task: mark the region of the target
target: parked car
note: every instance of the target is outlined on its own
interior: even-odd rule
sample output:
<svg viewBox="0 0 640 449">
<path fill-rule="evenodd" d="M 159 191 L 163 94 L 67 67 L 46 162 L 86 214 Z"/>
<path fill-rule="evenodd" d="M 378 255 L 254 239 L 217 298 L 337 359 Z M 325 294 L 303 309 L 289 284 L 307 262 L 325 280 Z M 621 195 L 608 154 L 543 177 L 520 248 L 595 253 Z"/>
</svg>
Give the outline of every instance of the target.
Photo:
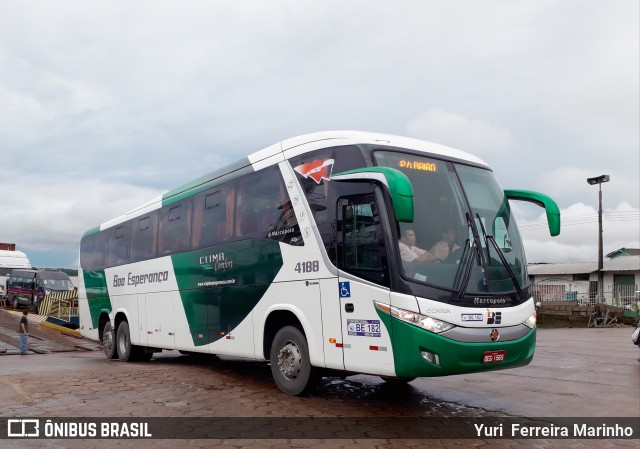
<svg viewBox="0 0 640 449">
<path fill-rule="evenodd" d="M 7 281 L 6 290 L 7 297 L 9 304 L 16 308 L 22 306 L 26 306 L 37 310 L 48 291 L 63 291 L 72 290 L 74 287 L 70 279 L 67 274 L 59 270 L 47 269 L 36 270 L 20 269 L 13 269 Z"/>
</svg>

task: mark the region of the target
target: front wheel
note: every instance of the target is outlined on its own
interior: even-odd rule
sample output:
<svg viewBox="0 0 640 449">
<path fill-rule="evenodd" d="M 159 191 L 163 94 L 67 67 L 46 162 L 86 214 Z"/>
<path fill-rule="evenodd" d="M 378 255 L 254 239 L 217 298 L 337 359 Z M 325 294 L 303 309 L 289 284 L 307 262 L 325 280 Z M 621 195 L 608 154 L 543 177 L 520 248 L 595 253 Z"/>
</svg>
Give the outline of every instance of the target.
<svg viewBox="0 0 640 449">
<path fill-rule="evenodd" d="M 310 361 L 307 341 L 303 333 L 297 328 L 293 326 L 286 326 L 279 330 L 274 339 L 270 353 L 271 369 L 274 380 L 281 391 L 290 395 L 299 395 L 306 394 L 313 390 L 319 382 L 320 378 L 316 370 L 311 365 Z"/>
</svg>

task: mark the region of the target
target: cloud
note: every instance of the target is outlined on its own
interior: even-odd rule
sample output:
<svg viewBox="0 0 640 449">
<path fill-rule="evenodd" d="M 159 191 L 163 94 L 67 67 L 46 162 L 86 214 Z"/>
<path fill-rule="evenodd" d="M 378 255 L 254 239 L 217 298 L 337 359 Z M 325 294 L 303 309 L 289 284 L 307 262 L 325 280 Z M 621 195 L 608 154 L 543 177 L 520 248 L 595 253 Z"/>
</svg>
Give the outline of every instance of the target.
<svg viewBox="0 0 640 449">
<path fill-rule="evenodd" d="M 98 179 L 58 179 L 54 177 L 40 177 L 27 174 L 16 176 L 15 172 L 0 170 L 0 191 L 4 192 L 2 218 L 0 222 L 0 231 L 3 241 L 17 243 L 20 249 L 28 254 L 30 250 L 47 251 L 61 251 L 78 250 L 80 238 L 84 232 L 102 223 L 154 198 L 161 194 L 160 190 L 118 183 L 108 183 Z"/>
<path fill-rule="evenodd" d="M 51 119 L 51 114 L 46 107 L 30 94 L 12 89 L 0 81 L 0 135 L 6 139 L 16 140 L 24 142 L 32 140 L 30 137 L 32 132 Z"/>
<path fill-rule="evenodd" d="M 437 108 L 431 109 L 409 121 L 406 126 L 407 133 L 411 136 L 443 144 L 484 157 L 489 154 L 512 150 L 516 147 L 515 138 L 508 130 L 479 119 L 468 118 L 463 115 Z"/>
<path fill-rule="evenodd" d="M 544 213 L 540 213 L 540 209 L 534 206 L 521 203 L 511 202 L 512 212 L 516 217 L 529 263 L 550 263 L 598 261 L 598 209 L 579 202 L 561 210 L 561 235 L 550 238 Z M 640 248 L 640 209 L 634 207 L 624 201 L 613 208 L 603 209 L 603 255 L 623 247 L 630 248 Z"/>
<path fill-rule="evenodd" d="M 625 171 L 626 165 L 633 161 L 628 159 L 621 160 L 612 156 L 606 165 L 598 168 L 586 168 L 578 165 L 574 166 L 565 166 L 543 171 L 536 176 L 535 183 L 535 188 L 549 195 L 560 204 L 566 204 L 578 197 L 583 197 L 583 201 L 594 205 L 597 211 L 599 196 L 598 192 L 600 187 L 596 185 L 589 185 L 586 179 L 604 174 L 610 175 L 610 181 L 601 185 L 603 202 L 603 210 L 611 209 L 615 204 L 638 204 L 640 200 L 640 179 L 637 171 Z"/>
<path fill-rule="evenodd" d="M 10 228 L 12 238 L 28 241 L 30 246 L 61 247 L 61 240 L 76 245 L 77 238 L 68 237 L 128 209 L 124 196 L 143 203 L 161 189 L 169 189 L 287 137 L 329 129 L 359 129 L 409 135 L 449 145 L 478 155 L 490 164 L 505 187 L 538 190 L 552 195 L 566 210 L 573 204 L 597 205 L 597 189 L 585 183 L 586 177 L 607 173 L 613 180 L 603 187 L 605 206 L 627 202 L 637 209 L 639 200 L 638 13 L 638 2 L 481 0 L 407 1 L 400 6 L 384 0 L 361 2 L 328 1 L 191 1 L 188 8 L 175 2 L 140 1 L 128 5 L 125 15 L 120 2 L 63 0 L 56 2 L 7 2 L 0 19 L 0 151 L 9 181 L 1 183 L 4 199 L 29 195 L 29 202 L 10 204 L 21 212 L 10 217 L 25 229 L 34 228 L 34 236 L 0 220 L 0 232 Z M 30 218 L 60 217 L 64 208 L 78 214 L 76 231 L 60 218 L 48 222 L 51 238 L 42 239 L 43 229 Z M 96 197 L 102 204 L 94 212 Z"/>
</svg>

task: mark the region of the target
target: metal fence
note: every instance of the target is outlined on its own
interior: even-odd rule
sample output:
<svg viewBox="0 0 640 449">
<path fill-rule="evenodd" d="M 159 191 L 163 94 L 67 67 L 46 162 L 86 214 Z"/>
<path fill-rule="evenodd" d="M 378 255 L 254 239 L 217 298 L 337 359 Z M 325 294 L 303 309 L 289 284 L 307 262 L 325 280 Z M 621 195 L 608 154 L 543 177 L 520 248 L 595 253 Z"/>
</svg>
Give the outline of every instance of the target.
<svg viewBox="0 0 640 449">
<path fill-rule="evenodd" d="M 77 298 L 77 289 L 67 291 L 56 291 L 48 292 L 39 307 L 39 314 L 49 316 L 70 322 L 72 318 L 78 316 Z"/>
<path fill-rule="evenodd" d="M 589 291 L 589 282 L 568 282 L 564 283 L 556 281 L 552 283 L 545 281 L 533 285 L 533 296 L 536 302 L 557 301 L 576 301 L 579 305 L 592 306 L 598 304 L 602 304 L 619 307 L 635 311 L 637 306 L 636 291 L 638 291 L 638 286 L 623 285 L 617 285 L 611 290 L 606 290 L 602 292 L 602 298 L 600 298 L 597 292 Z"/>
</svg>

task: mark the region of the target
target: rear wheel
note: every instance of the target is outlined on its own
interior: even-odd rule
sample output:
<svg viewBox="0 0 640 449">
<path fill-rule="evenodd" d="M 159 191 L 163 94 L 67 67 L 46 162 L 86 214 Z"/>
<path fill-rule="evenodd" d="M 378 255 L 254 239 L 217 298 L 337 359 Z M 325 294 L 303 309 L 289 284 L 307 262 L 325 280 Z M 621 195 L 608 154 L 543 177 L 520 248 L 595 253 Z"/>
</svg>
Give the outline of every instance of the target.
<svg viewBox="0 0 640 449">
<path fill-rule="evenodd" d="M 115 335 L 110 320 L 105 325 L 103 332 L 103 349 L 105 356 L 109 359 L 114 359 L 118 358 L 118 355 L 116 349 Z"/>
<path fill-rule="evenodd" d="M 144 347 L 132 345 L 130 335 L 130 329 L 127 321 L 123 321 L 118 325 L 116 343 L 117 349 L 117 355 L 120 361 L 130 362 L 137 361 L 144 361 L 148 360 L 152 357 L 152 353 L 147 353 Z"/>
<path fill-rule="evenodd" d="M 272 374 L 277 385 L 283 392 L 292 395 L 302 395 L 310 392 L 318 385 L 320 378 L 316 369 L 311 366 L 310 361 L 307 341 L 303 333 L 297 328 L 293 326 L 286 326 L 279 330 L 274 339 L 270 352 L 271 368 Z"/>
</svg>

